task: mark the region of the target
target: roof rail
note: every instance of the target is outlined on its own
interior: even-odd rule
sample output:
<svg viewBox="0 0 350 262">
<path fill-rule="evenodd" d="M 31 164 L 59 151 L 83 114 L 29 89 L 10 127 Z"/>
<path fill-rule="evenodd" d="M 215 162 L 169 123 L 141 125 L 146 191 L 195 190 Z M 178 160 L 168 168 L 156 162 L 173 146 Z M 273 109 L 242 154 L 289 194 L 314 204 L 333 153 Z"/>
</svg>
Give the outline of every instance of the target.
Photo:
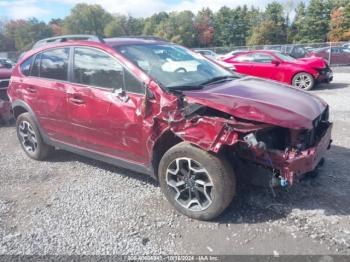
<svg viewBox="0 0 350 262">
<path fill-rule="evenodd" d="M 142 35 L 140 36 L 121 36 L 117 37 L 107 38 L 106 39 L 135 39 L 154 40 L 161 41 L 166 41 L 166 42 L 168 41 L 164 39 L 156 36 L 148 35 L 142 36 Z"/>
<path fill-rule="evenodd" d="M 166 41 L 165 39 L 155 36 L 149 35 L 145 35 L 147 36 L 126 36 L 126 38 L 132 38 L 139 39 L 154 40 L 162 41 Z"/>
<path fill-rule="evenodd" d="M 65 42 L 71 40 L 82 40 L 98 42 L 104 43 L 104 41 L 101 37 L 93 35 L 86 35 L 80 34 L 82 35 L 76 34 L 78 35 L 64 35 L 53 37 L 47 38 L 40 40 L 34 44 L 33 49 L 44 45 L 54 43 Z"/>
</svg>

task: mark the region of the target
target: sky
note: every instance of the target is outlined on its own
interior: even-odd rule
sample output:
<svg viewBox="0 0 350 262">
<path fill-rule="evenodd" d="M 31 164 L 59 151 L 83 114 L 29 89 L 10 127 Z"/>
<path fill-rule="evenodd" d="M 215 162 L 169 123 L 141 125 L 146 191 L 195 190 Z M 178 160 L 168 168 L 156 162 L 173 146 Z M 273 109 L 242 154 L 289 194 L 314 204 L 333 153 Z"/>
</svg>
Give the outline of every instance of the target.
<svg viewBox="0 0 350 262">
<path fill-rule="evenodd" d="M 257 7 L 264 8 L 268 3 L 274 0 L 0 0 L 0 17 L 5 17 L 8 19 L 22 19 L 35 17 L 46 22 L 53 18 L 63 18 L 69 14 L 71 9 L 76 3 L 100 4 L 103 8 L 111 13 L 117 13 L 134 16 L 135 17 L 146 17 L 160 11 L 174 11 L 189 10 L 196 12 L 205 7 L 210 7 L 213 11 L 217 11 L 222 6 L 234 7 L 246 4 L 249 6 L 253 5 Z M 283 4 L 289 0 L 276 0 Z"/>
</svg>

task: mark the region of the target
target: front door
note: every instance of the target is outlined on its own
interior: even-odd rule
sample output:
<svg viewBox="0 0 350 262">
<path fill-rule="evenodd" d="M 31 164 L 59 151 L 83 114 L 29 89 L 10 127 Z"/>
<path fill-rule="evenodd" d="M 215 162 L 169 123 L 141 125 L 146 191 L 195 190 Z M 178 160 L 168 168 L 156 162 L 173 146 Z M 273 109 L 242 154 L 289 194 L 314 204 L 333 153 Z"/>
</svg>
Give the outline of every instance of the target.
<svg viewBox="0 0 350 262">
<path fill-rule="evenodd" d="M 281 81 L 282 81 L 283 77 L 281 74 L 282 73 L 278 65 L 272 63 L 273 60 L 277 60 L 274 57 L 269 54 L 265 53 L 261 53 L 257 52 L 252 54 L 252 61 L 251 63 L 253 67 L 254 74 L 255 76 L 274 80 Z"/>
<path fill-rule="evenodd" d="M 115 157 L 138 163 L 144 163 L 147 157 L 145 137 L 147 136 L 147 131 L 143 127 L 143 117 L 140 112 L 145 98 L 143 85 L 113 57 L 101 50 L 84 47 L 76 47 L 74 51 L 72 83 L 67 91 L 68 95 L 68 107 L 69 117 L 75 131 L 75 139 L 78 146 L 96 153 L 101 153 L 111 157 Z M 124 96 L 116 95 L 115 90 L 125 90 Z"/>
</svg>

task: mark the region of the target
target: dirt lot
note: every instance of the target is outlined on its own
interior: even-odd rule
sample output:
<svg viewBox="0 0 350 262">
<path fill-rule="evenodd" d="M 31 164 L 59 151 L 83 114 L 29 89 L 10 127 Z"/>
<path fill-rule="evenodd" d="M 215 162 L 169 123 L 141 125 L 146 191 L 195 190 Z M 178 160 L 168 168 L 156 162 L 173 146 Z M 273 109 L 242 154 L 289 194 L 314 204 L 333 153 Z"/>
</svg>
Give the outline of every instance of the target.
<svg viewBox="0 0 350 262">
<path fill-rule="evenodd" d="M 317 178 L 304 181 L 286 190 L 278 192 L 275 199 L 268 189 L 245 186 L 240 186 L 238 194 L 226 212 L 214 222 L 198 222 L 177 214 L 168 204 L 162 195 L 157 184 L 145 176 L 65 152 L 59 151 L 46 162 L 37 162 L 29 159 L 21 150 L 13 127 L 0 127 L 0 254 L 350 254 L 350 73 L 341 69 L 335 75 L 335 81 L 329 85 L 323 85 L 313 92 L 326 100 L 331 105 L 331 117 L 334 122 L 333 146 L 327 155 L 325 164 Z"/>
</svg>

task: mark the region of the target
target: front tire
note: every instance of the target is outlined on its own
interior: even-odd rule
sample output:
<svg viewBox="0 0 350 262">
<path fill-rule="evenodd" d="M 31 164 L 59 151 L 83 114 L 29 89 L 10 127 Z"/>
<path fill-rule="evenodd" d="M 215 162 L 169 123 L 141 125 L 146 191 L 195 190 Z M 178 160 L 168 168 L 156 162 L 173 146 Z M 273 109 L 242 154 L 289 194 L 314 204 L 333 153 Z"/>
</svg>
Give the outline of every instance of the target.
<svg viewBox="0 0 350 262">
<path fill-rule="evenodd" d="M 202 220 L 210 220 L 221 214 L 231 202 L 235 194 L 236 181 L 233 169 L 225 159 L 202 150 L 186 142 L 183 142 L 174 146 L 165 153 L 160 162 L 159 169 L 159 179 L 161 188 L 167 199 L 180 213 L 192 218 Z"/>
<path fill-rule="evenodd" d="M 292 85 L 303 90 L 307 91 L 311 90 L 314 86 L 315 85 L 315 81 L 312 75 L 305 72 L 302 72 L 297 74 L 293 77 L 292 84 Z"/>
<path fill-rule="evenodd" d="M 20 142 L 22 148 L 29 157 L 36 160 L 43 160 L 48 157 L 52 149 L 51 146 L 45 144 L 35 123 L 29 113 L 24 113 L 19 115 L 16 121 L 16 125 L 17 135 Z"/>
</svg>

